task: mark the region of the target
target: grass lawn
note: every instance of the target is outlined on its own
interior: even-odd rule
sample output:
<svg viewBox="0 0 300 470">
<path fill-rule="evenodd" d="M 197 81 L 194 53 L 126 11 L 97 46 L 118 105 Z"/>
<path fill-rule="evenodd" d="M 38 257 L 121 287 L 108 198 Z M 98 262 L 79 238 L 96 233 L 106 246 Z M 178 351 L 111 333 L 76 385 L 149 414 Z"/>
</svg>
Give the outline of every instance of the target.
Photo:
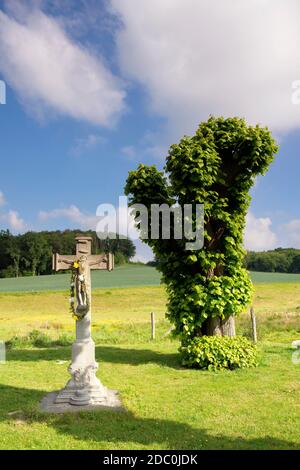
<svg viewBox="0 0 300 470">
<path fill-rule="evenodd" d="M 57 347 L 55 341 L 62 337 L 67 345 L 72 339 L 74 324 L 68 313 L 67 292 L 13 293 L 0 293 L 0 339 L 7 340 L 14 335 L 23 336 L 36 329 L 43 335 L 39 348 L 17 339 L 12 349 L 8 350 L 6 363 L 0 365 L 0 448 L 54 449 L 299 449 L 300 441 L 300 365 L 292 362 L 291 340 L 300 339 L 300 289 L 298 283 L 266 284 L 256 284 L 254 303 L 258 322 L 260 365 L 254 369 L 215 373 L 181 368 L 177 353 L 178 341 L 163 336 L 170 326 L 164 318 L 166 307 L 166 295 L 163 286 L 95 289 L 93 299 L 93 327 L 97 358 L 100 364 L 98 375 L 107 387 L 119 390 L 125 411 L 120 413 L 111 411 L 62 415 L 45 415 L 38 412 L 38 403 L 45 394 L 63 387 L 68 379 L 67 366 L 70 360 L 70 346 Z M 244 314 L 237 321 L 238 333 L 250 335 L 249 315 Z M 153 309 L 157 315 L 157 340 L 150 341 L 150 313 Z"/>
</svg>

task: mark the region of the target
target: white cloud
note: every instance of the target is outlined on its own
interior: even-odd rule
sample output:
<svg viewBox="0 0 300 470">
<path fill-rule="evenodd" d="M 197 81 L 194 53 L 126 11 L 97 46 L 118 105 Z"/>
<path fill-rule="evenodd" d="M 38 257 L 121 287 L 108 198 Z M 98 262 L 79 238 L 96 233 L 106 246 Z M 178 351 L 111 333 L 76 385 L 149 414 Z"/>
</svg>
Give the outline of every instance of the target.
<svg viewBox="0 0 300 470">
<path fill-rule="evenodd" d="M 6 201 L 4 195 L 2 191 L 0 191 L 0 207 L 5 205 L 6 203 Z"/>
<path fill-rule="evenodd" d="M 7 220 L 12 230 L 16 232 L 22 232 L 26 230 L 26 225 L 24 221 L 19 215 L 17 211 L 11 210 L 10 210 L 7 215 Z"/>
<path fill-rule="evenodd" d="M 288 224 L 283 224 L 279 229 L 279 234 L 280 232 L 282 242 L 281 246 L 284 247 L 300 248 L 300 219 L 294 219 L 287 223 Z"/>
<path fill-rule="evenodd" d="M 4 224 L 8 226 L 8 227 L 12 232 L 19 233 L 26 231 L 27 227 L 27 225 L 24 221 L 20 216 L 18 212 L 13 210 L 9 210 L 8 212 L 0 215 L 0 221 Z"/>
<path fill-rule="evenodd" d="M 210 114 L 230 116 L 235 115 L 243 116 L 250 122 L 268 125 L 277 132 L 286 131 L 300 126 L 300 106 L 293 105 L 291 101 L 293 80 L 300 79 L 300 31 L 299 27 L 300 7 L 298 0 L 252 0 L 247 2 L 238 0 L 110 0 L 112 10 L 121 17 L 123 24 L 116 37 L 119 61 L 123 75 L 142 84 L 148 91 L 152 110 L 167 118 L 173 135 L 179 136 L 184 132 L 194 131 L 196 125 Z"/>
<path fill-rule="evenodd" d="M 100 204 L 98 213 L 103 215 L 107 212 L 105 219 L 99 215 L 94 215 L 82 212 L 76 205 L 71 205 L 66 208 L 57 208 L 50 211 L 40 211 L 38 215 L 39 222 L 46 222 L 51 219 L 65 219 L 80 228 L 94 230 L 96 231 L 98 224 L 102 218 L 104 230 L 107 224 L 110 232 L 117 232 L 123 235 L 128 236 L 133 239 L 138 239 L 138 231 L 136 230 L 133 218 L 129 215 L 127 206 L 119 205 L 119 207 L 115 207 L 109 204 L 111 210 L 108 211 L 105 203 L 101 208 Z"/>
<path fill-rule="evenodd" d="M 67 208 L 62 208 L 54 209 L 50 211 L 40 211 L 38 215 L 39 220 L 43 222 L 48 221 L 46 220 L 61 218 L 66 219 L 75 224 L 80 228 L 86 229 L 90 229 L 94 230 L 96 229 L 96 225 L 98 221 L 98 217 L 89 214 L 83 213 L 76 205 L 72 205 Z"/>
<path fill-rule="evenodd" d="M 9 210 L 8 212 L 0 213 L 0 221 L 1 225 L 5 225 L 5 228 L 9 228 L 12 232 L 19 233 L 23 232 L 27 229 L 27 225 L 24 221 L 20 216 L 18 212 L 14 210 Z M 0 207 L 4 207 L 7 203 L 4 195 L 2 191 L 0 191 Z"/>
<path fill-rule="evenodd" d="M 250 250 L 259 251 L 267 250 L 275 248 L 278 246 L 278 242 L 276 234 L 271 230 L 272 220 L 269 218 L 256 218 L 250 211 L 246 217 L 245 242 L 245 248 Z"/>
<path fill-rule="evenodd" d="M 27 108 L 38 117 L 44 118 L 49 115 L 49 110 L 98 125 L 112 126 L 124 109 L 124 101 L 125 95 L 122 84 L 109 70 L 103 60 L 72 40 L 63 29 L 62 23 L 36 9 L 29 11 L 23 11 L 22 21 L 13 18 L 0 11 L 0 70 L 9 85 L 14 88 Z"/>
</svg>

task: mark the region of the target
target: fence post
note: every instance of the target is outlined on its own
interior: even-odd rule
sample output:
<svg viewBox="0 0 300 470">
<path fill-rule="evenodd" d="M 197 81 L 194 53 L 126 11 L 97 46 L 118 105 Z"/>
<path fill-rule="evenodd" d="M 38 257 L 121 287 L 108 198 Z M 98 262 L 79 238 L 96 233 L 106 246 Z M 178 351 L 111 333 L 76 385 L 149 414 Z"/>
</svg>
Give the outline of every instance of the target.
<svg viewBox="0 0 300 470">
<path fill-rule="evenodd" d="M 256 319 L 255 314 L 253 306 L 251 306 L 250 311 L 251 320 L 252 326 L 252 330 L 253 342 L 256 343 L 257 343 L 257 336 Z"/>
<path fill-rule="evenodd" d="M 4 364 L 6 360 L 6 346 L 4 341 L 0 341 L 0 364 Z"/>
<path fill-rule="evenodd" d="M 153 341 L 155 338 L 155 313 L 153 312 L 151 312 L 151 337 Z"/>
</svg>

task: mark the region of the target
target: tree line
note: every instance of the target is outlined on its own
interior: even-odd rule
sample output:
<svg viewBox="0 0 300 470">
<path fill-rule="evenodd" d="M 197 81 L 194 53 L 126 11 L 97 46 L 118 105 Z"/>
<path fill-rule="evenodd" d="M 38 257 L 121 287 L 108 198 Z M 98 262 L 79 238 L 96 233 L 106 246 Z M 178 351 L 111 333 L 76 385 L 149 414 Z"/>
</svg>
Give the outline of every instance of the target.
<svg viewBox="0 0 300 470">
<path fill-rule="evenodd" d="M 276 249 L 267 251 L 259 252 L 249 251 L 245 258 L 245 265 L 248 270 L 253 271 L 270 272 L 293 273 L 300 273 L 300 250 L 291 248 L 278 248 Z"/>
<path fill-rule="evenodd" d="M 80 234 L 93 237 L 92 247 L 93 253 L 97 254 L 103 252 L 112 252 L 115 256 L 115 264 L 122 264 L 128 262 L 135 254 L 135 246 L 131 240 L 117 235 L 115 239 L 107 238 L 103 240 L 99 239 L 93 231 L 70 230 L 58 231 L 48 231 L 36 232 L 30 231 L 21 235 L 14 235 L 8 230 L 2 230 L 0 233 L 0 277 L 14 277 L 30 275 L 34 275 L 52 274 L 52 254 L 57 252 L 63 254 L 75 254 L 76 250 L 76 244 L 75 237 Z"/>
<path fill-rule="evenodd" d="M 249 271 L 270 272 L 293 273 L 300 273 L 300 249 L 288 248 L 278 248 L 276 249 L 262 252 L 248 251 L 244 259 L 244 265 Z M 159 262 L 156 256 L 155 259 L 147 263 L 148 266 L 159 267 Z"/>
</svg>

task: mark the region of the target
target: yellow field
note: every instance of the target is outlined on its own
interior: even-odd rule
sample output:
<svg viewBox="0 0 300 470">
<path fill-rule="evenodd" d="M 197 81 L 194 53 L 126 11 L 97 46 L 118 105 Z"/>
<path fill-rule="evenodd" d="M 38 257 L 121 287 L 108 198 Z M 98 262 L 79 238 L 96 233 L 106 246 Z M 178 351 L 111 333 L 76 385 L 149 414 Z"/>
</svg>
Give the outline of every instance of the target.
<svg viewBox="0 0 300 470">
<path fill-rule="evenodd" d="M 74 322 L 69 311 L 68 292 L 57 292 L 24 293 L 10 294 L 0 294 L 0 339 L 6 340 L 13 335 L 25 334 L 34 329 L 62 330 L 73 331 L 74 327 Z M 164 287 L 158 286 L 156 287 L 140 287 L 116 289 L 94 289 L 93 294 L 93 326 L 97 326 L 124 323 L 143 323 L 149 320 L 150 311 L 155 311 L 157 320 L 163 319 L 165 314 L 166 297 Z"/>
<path fill-rule="evenodd" d="M 7 340 L 13 335 L 23 335 L 34 329 L 45 329 L 55 335 L 56 331 L 63 330 L 72 332 L 74 328 L 74 323 L 68 310 L 68 293 L 63 291 L 53 292 L 0 294 L 0 339 Z M 163 320 L 165 316 L 167 299 L 165 290 L 163 286 L 144 287 L 104 289 L 94 289 L 93 294 L 93 327 L 98 330 L 105 325 L 134 325 L 149 322 L 150 312 L 155 311 L 157 321 Z M 284 283 L 280 284 L 256 284 L 253 302 L 259 326 L 264 325 L 270 329 L 279 327 L 296 329 L 300 327 L 300 288 L 299 283 Z M 243 328 L 249 323 L 248 315 L 241 315 L 237 320 L 237 325 Z"/>
</svg>

